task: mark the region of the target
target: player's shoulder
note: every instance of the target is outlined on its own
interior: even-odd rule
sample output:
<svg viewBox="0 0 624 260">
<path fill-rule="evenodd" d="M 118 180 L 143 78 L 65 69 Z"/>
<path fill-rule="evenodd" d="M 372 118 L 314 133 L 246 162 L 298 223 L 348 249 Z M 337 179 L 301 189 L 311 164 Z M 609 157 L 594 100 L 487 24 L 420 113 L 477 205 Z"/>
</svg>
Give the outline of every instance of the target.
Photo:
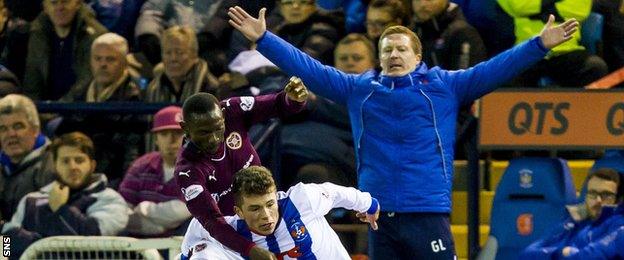
<svg viewBox="0 0 624 260">
<path fill-rule="evenodd" d="M 298 183 L 290 188 L 285 192 L 283 194 L 284 198 L 288 198 L 294 204 L 299 207 L 306 206 L 310 206 L 310 200 L 314 195 L 314 187 L 313 189 L 314 184 L 310 184 Z M 279 198 L 279 193 L 278 196 Z"/>
<path fill-rule="evenodd" d="M 232 97 L 221 101 L 221 107 L 225 114 L 231 113 L 251 111 L 254 107 L 256 99 L 252 96 L 241 96 L 239 97 Z"/>
<path fill-rule="evenodd" d="M 208 173 L 215 171 L 215 167 L 211 163 L 207 163 L 193 162 L 183 159 L 179 158 L 176 162 L 174 173 L 177 178 L 184 177 L 190 178 L 196 175 L 205 175 Z"/>
</svg>

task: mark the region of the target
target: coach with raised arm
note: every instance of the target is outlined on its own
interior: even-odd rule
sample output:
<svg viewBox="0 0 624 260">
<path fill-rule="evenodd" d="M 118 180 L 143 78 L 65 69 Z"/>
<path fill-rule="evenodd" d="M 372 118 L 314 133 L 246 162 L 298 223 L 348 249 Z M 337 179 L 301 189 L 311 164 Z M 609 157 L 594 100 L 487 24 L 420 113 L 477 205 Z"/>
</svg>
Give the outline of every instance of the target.
<svg viewBox="0 0 624 260">
<path fill-rule="evenodd" d="M 430 69 L 422 61 L 421 45 L 417 36 L 404 26 L 393 26 L 386 29 L 378 42 L 381 71 L 370 70 L 361 74 L 347 74 L 322 64 L 266 30 L 265 9 L 261 10 L 256 19 L 239 7 L 229 8 L 230 24 L 257 45 L 257 50 L 288 74 L 300 77 L 313 92 L 348 107 L 353 134 L 360 190 L 370 192 L 384 208 L 379 220 L 379 230 L 375 232 L 369 231 L 369 256 L 373 259 L 452 259 L 455 254 L 449 223 L 456 120 L 459 108 L 494 90 L 501 84 L 513 78 L 540 60 L 554 47 L 571 39 L 578 26 L 578 22 L 572 19 L 555 26 L 552 14 L 540 35 L 469 69 L 450 72 L 436 67 Z"/>
</svg>

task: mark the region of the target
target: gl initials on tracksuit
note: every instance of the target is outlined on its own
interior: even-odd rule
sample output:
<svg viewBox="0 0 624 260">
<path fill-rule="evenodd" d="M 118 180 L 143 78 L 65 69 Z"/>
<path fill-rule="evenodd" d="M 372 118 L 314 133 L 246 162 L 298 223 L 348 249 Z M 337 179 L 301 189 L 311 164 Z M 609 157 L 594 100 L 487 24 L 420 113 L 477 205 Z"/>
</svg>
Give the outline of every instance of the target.
<svg viewBox="0 0 624 260">
<path fill-rule="evenodd" d="M 431 245 L 433 252 L 438 253 L 436 252 L 444 251 L 446 250 L 441 239 L 439 239 L 431 242 Z"/>
</svg>

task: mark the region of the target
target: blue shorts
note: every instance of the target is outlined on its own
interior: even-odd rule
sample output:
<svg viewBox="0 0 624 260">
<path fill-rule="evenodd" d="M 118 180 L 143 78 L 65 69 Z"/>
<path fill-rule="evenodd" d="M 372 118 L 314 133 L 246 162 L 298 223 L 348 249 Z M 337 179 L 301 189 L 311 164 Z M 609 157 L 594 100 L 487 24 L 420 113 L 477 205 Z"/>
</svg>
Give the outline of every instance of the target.
<svg viewBox="0 0 624 260">
<path fill-rule="evenodd" d="M 379 227 L 377 231 L 373 231 L 369 229 L 369 257 L 374 260 L 397 259 L 456 259 L 453 240 L 450 228 L 449 215 L 444 213 L 405 213 L 381 212 L 378 222 Z"/>
</svg>

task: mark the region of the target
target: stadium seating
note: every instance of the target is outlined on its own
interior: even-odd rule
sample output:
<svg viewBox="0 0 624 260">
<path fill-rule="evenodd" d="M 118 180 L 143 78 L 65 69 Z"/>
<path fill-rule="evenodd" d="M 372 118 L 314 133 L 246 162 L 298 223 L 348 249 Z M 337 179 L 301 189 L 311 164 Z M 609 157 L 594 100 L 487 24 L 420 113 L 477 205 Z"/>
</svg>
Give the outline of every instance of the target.
<svg viewBox="0 0 624 260">
<path fill-rule="evenodd" d="M 593 160 L 569 160 L 568 164 L 573 182 L 578 191 L 580 190 L 594 162 Z M 505 170 L 509 164 L 508 161 L 492 161 L 489 169 L 490 175 L 490 183 L 486 187 L 486 189 L 491 190 L 496 190 Z"/>
<path fill-rule="evenodd" d="M 520 158 L 511 160 L 496 190 L 493 202 L 491 218 L 490 235 L 488 239 L 488 245 L 498 245 L 494 248 L 487 245 L 484 249 L 484 255 L 496 256 L 496 259 L 516 259 L 519 252 L 527 245 L 541 236 L 551 226 L 563 220 L 565 213 L 564 205 L 574 203 L 576 194 L 568 166 L 565 160 L 546 158 Z M 490 239 L 495 243 L 489 243 Z"/>
</svg>

